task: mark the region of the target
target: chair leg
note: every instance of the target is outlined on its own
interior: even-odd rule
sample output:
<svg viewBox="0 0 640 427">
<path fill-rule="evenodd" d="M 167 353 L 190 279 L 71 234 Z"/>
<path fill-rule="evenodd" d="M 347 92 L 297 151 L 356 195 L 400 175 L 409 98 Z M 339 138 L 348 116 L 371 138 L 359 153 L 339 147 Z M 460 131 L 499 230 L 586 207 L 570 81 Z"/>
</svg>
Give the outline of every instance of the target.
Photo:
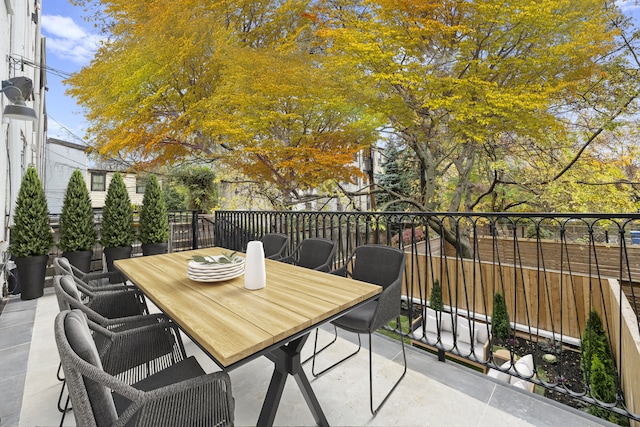
<svg viewBox="0 0 640 427">
<path fill-rule="evenodd" d="M 331 345 L 337 340 L 337 329 L 336 327 L 334 340 L 320 350 L 316 351 L 317 347 L 317 330 L 316 333 L 313 355 L 311 356 L 312 360 L 312 368 L 311 372 L 314 377 L 318 377 L 322 375 L 335 367 L 345 361 L 356 355 L 360 351 L 361 347 L 361 338 L 359 333 L 358 335 L 358 347 L 355 352 L 352 353 L 341 359 L 323 370 L 319 372 L 315 372 L 315 358 L 317 354 L 324 350 Z"/>
<path fill-rule="evenodd" d="M 64 381 L 65 379 L 62 375 L 61 377 L 62 367 L 61 363 L 59 363 L 59 365 L 56 376 L 59 381 Z"/>
<path fill-rule="evenodd" d="M 64 411 L 65 413 L 65 407 L 62 407 L 61 402 L 62 404 L 63 394 L 65 389 L 66 383 L 65 379 L 62 379 L 62 385 L 59 396 L 57 405 L 59 412 L 63 413 Z"/>
<path fill-rule="evenodd" d="M 372 342 L 372 334 L 369 334 L 369 361 L 370 367 L 369 366 L 370 393 L 370 407 L 371 413 L 375 416 L 379 410 L 386 402 L 390 396 L 392 392 L 396 389 L 400 382 L 404 377 L 407 371 L 406 353 L 404 343 L 404 336 L 400 332 L 400 340 L 402 349 L 404 366 L 404 370 L 402 374 L 383 399 L 378 406 L 374 410 L 373 395 L 373 370 L 372 363 L 373 365 Z M 401 324 L 399 316 L 397 319 L 397 325 Z"/>
<path fill-rule="evenodd" d="M 315 352 L 315 349 L 317 345 L 318 334 L 318 330 L 316 327 L 315 334 L 314 346 L 314 350 L 313 354 L 303 361 L 302 362 L 303 365 L 313 359 L 316 355 L 320 353 L 333 344 L 337 341 L 337 329 L 334 324 L 334 336 L 332 341 L 331 341 L 319 350 Z"/>
<path fill-rule="evenodd" d="M 67 395 L 67 396 L 64 408 L 61 410 L 62 414 L 61 419 L 59 426 L 62 427 L 66 416 L 66 413 L 72 410 L 72 409 L 73 408 L 69 407 L 70 401 L 70 396 Z M 59 399 L 58 408 L 60 411 L 60 399 L 62 396 L 62 391 Z"/>
<path fill-rule="evenodd" d="M 62 366 L 60 362 L 56 376 L 58 380 L 62 382 L 62 385 L 58 399 L 57 405 L 58 411 L 62 413 L 61 421 L 60 422 L 60 426 L 62 426 L 67 412 L 73 410 L 69 407 L 70 401 L 70 397 L 67 395 L 66 401 L 64 407 L 62 406 L 62 402 L 64 391 L 66 387 L 66 378 L 61 375 L 62 370 Z"/>
<path fill-rule="evenodd" d="M 62 416 L 60 419 L 60 427 L 64 424 L 64 419 L 67 415 L 67 412 L 71 411 L 74 408 L 70 408 L 69 405 L 71 397 L 67 396 L 67 401 L 64 405 L 64 411 L 62 411 Z"/>
</svg>

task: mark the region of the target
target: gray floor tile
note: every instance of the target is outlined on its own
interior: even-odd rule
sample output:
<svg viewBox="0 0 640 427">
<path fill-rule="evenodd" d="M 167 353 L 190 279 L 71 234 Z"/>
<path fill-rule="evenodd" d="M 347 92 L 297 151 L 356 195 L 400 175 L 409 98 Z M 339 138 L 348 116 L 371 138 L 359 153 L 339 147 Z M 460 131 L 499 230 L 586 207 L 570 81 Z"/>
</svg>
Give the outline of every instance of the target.
<svg viewBox="0 0 640 427">
<path fill-rule="evenodd" d="M 19 323 L 10 327 L 0 328 L 0 349 L 5 349 L 16 346 L 27 344 L 29 344 L 31 340 L 33 329 L 33 321 L 28 323 Z"/>
<path fill-rule="evenodd" d="M 0 426 L 6 427 L 18 425 L 23 397 L 23 389 L 26 375 L 26 371 L 21 374 L 12 375 L 6 379 L 0 380 L 0 389 L 2 392 L 2 397 L 0 400 Z M 2 370 L 6 370 L 4 366 Z"/>
<path fill-rule="evenodd" d="M 9 347 L 8 348 L 0 349 L 0 357 L 3 375 L 0 381 L 5 381 L 26 373 L 29 354 L 30 343 Z"/>
<path fill-rule="evenodd" d="M 398 425 L 407 426 L 494 426 L 498 425 L 521 426 L 574 426 L 607 425 L 550 404 L 547 400 L 524 394 L 486 379 L 483 375 L 450 362 L 440 363 L 435 356 L 407 346 L 408 374 L 377 416 L 373 418 L 369 411 L 368 350 L 364 348 L 356 357 L 318 379 L 310 375 L 310 363 L 304 366 L 313 388 L 331 425 L 382 426 Z M 15 317 L 7 317 L 6 321 L 12 327 L 0 328 L 0 359 L 8 364 L 26 363 L 26 358 L 20 355 L 29 349 L 32 360 L 37 362 L 37 369 L 30 368 L 26 375 L 18 374 L 12 379 L 0 380 L 0 388 L 5 406 L 0 405 L 1 426 L 40 426 L 57 425 L 60 418 L 56 405 L 60 384 L 55 377 L 58 362 L 57 351 L 49 333 L 57 308 L 55 296 L 45 290 L 45 295 L 38 304 L 13 299 L 8 305 L 9 310 L 0 315 L 0 319 L 7 313 L 15 313 Z M 231 372 L 233 390 L 236 401 L 236 426 L 255 425 L 273 367 L 266 358 L 260 358 Z M 374 337 L 374 380 L 376 397 L 394 382 L 401 371 L 400 360 L 401 355 L 399 343 L 383 337 Z M 289 379 L 276 418 L 276 425 L 286 426 L 315 425 L 314 421 L 295 382 Z M 346 340 L 340 340 L 336 348 L 321 355 L 331 361 L 340 352 L 345 353 L 353 349 L 357 338 L 352 334 L 341 334 Z M 194 354 L 208 371 L 218 369 L 192 342 L 185 342 L 189 354 Z M 32 329 L 21 310 L 35 313 L 37 305 L 37 314 Z M 18 406 L 21 401 L 22 411 L 20 425 L 12 408 Z M 303 358 L 311 354 L 313 342 L 312 336 L 303 353 Z M 33 334 L 37 341 L 30 344 L 15 345 Z M 65 425 L 75 425 L 72 412 L 66 418 Z M 330 340 L 327 331 L 333 332 L 332 327 L 325 327 L 323 339 Z M 363 337 L 365 346 L 369 339 Z"/>
<path fill-rule="evenodd" d="M 27 310 L 16 310 L 4 312 L 0 316 L 0 330 L 6 328 L 10 328 L 27 323 L 32 323 L 34 320 L 34 309 L 29 309 Z"/>
</svg>

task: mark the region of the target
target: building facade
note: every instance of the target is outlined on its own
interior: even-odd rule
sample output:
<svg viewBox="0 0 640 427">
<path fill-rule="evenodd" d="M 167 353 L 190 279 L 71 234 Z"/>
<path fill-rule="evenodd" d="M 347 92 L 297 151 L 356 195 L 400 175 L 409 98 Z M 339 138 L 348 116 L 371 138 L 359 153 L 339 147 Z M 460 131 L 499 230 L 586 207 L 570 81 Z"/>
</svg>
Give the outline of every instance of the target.
<svg viewBox="0 0 640 427">
<path fill-rule="evenodd" d="M 79 169 L 87 181 L 88 165 L 87 146 L 73 143 L 55 138 L 48 138 L 45 148 L 45 170 L 43 178 L 43 182 L 48 205 L 50 213 L 55 214 L 61 213 L 65 194 L 67 186 L 73 172 L 77 169 Z"/>
<path fill-rule="evenodd" d="M 41 35 L 40 23 L 41 19 L 41 0 L 0 0 L 0 60 L 5 63 L 0 68 L 0 79 L 5 87 L 14 78 L 26 77 L 31 80 L 33 89 L 30 94 L 25 94 L 26 105 L 34 109 L 37 116 L 36 121 L 29 121 L 7 118 L 4 113 L 5 109 L 11 102 L 8 95 L 12 91 L 6 90 L 0 97 L 0 212 L 2 216 L 2 226 L 0 226 L 0 242 L 9 240 L 9 230 L 22 177 L 29 165 L 34 165 L 40 177 L 44 176 L 44 157 L 46 133 L 45 88 L 46 84 L 45 63 L 45 41 Z"/>
<path fill-rule="evenodd" d="M 103 209 L 108 188 L 115 171 L 111 170 L 95 169 L 89 169 L 85 177 L 91 200 L 93 209 Z M 122 177 L 126 187 L 132 205 L 141 206 L 143 200 L 146 182 L 146 176 L 134 173 L 129 173 L 121 172 Z M 158 175 L 158 181 L 162 186 L 162 179 Z"/>
</svg>

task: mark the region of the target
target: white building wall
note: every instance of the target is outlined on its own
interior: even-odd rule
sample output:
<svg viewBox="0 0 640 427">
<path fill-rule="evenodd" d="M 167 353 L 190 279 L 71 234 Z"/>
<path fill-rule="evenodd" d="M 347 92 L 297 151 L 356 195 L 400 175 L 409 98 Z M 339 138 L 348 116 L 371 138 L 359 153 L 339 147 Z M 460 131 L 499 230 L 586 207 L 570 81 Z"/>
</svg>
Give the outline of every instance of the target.
<svg viewBox="0 0 640 427">
<path fill-rule="evenodd" d="M 78 169 L 82 172 L 86 183 L 87 178 L 88 162 L 88 158 L 85 152 L 87 147 L 82 145 L 74 144 L 54 139 L 49 139 L 46 145 L 45 156 L 45 172 L 43 182 L 50 214 L 58 214 L 62 212 L 62 207 L 67 186 L 73 172 Z"/>
<path fill-rule="evenodd" d="M 44 163 L 45 121 L 44 112 L 45 92 L 40 77 L 40 68 L 32 65 L 21 65 L 22 58 L 32 64 L 43 64 L 44 44 L 40 35 L 41 0 L 0 0 L 0 63 L 5 62 L 0 68 L 0 80 L 23 76 L 33 80 L 33 97 L 27 99 L 27 105 L 34 108 L 39 119 L 35 122 L 12 120 L 2 117 L 0 132 L 0 215 L 2 215 L 2 225 L 0 229 L 0 241 L 9 240 L 9 227 L 12 223 L 12 216 L 22 177 L 30 163 L 35 166 L 42 180 L 44 173 Z M 0 117 L 9 100 L 4 94 L 0 94 Z"/>
<path fill-rule="evenodd" d="M 99 209 L 104 207 L 107 191 L 112 178 L 113 178 L 114 172 L 108 171 L 89 170 L 85 177 L 85 181 L 89 190 L 93 209 Z M 138 175 L 134 173 L 121 173 L 132 205 L 136 205 L 141 206 L 143 201 L 144 193 L 137 193 L 137 179 Z M 104 191 L 93 191 L 91 188 L 91 172 L 106 172 L 106 185 Z M 161 186 L 162 184 L 162 180 L 160 176 L 158 176 L 158 180 Z"/>
<path fill-rule="evenodd" d="M 8 126 L 2 121 L 0 131 L 0 213 L 1 217 L 0 236 L 0 242 L 8 240 L 6 228 L 8 224 L 5 217 L 8 212 L 8 204 L 10 201 L 10 188 L 11 184 L 9 172 L 8 145 Z M 0 3 L 0 62 L 10 51 L 10 43 L 11 15 L 12 11 L 11 6 L 11 0 L 2 0 Z M 2 66 L 0 69 L 0 80 L 6 80 L 8 77 L 8 67 Z M 0 106 L 3 110 L 6 101 L 3 99 Z M 0 98 L 5 96 L 0 94 Z"/>
</svg>

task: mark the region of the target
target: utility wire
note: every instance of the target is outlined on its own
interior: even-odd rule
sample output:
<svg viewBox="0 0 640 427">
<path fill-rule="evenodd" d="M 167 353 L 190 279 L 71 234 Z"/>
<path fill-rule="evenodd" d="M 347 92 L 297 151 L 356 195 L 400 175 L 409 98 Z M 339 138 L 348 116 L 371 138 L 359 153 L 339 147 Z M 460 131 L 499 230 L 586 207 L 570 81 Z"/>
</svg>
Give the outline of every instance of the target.
<svg viewBox="0 0 640 427">
<path fill-rule="evenodd" d="M 63 124 L 54 118 L 51 114 L 47 114 L 48 118 L 55 122 L 56 123 L 70 135 L 70 136 L 83 145 L 88 145 L 85 140 L 77 135 L 67 127 Z"/>
<path fill-rule="evenodd" d="M 14 62 L 14 70 L 20 68 L 25 65 L 38 69 L 44 69 L 49 72 L 59 77 L 64 78 L 70 78 L 73 74 L 68 72 L 48 66 L 43 67 L 35 63 L 29 59 L 19 55 L 10 55 L 10 59 Z"/>
</svg>

